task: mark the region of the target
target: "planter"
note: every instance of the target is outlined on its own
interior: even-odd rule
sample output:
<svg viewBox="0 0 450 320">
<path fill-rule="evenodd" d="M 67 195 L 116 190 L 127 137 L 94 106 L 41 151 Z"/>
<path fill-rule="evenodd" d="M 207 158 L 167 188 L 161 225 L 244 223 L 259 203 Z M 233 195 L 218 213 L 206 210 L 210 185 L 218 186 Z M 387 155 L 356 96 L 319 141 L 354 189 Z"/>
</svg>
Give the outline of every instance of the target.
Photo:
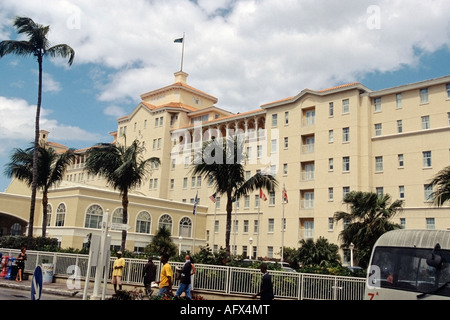
<svg viewBox="0 0 450 320">
<path fill-rule="evenodd" d="M 43 263 L 41 266 L 43 277 L 43 283 L 51 283 L 53 282 L 54 270 L 54 265 L 51 263 Z"/>
</svg>

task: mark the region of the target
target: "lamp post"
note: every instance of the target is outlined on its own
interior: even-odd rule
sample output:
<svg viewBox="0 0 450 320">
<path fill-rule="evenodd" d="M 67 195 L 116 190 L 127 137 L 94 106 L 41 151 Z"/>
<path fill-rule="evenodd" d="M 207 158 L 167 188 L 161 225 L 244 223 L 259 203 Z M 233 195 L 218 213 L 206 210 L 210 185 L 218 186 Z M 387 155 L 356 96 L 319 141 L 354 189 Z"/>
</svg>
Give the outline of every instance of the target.
<svg viewBox="0 0 450 320">
<path fill-rule="evenodd" d="M 250 243 L 249 250 L 249 257 L 250 259 L 253 258 L 252 255 L 252 247 L 253 239 L 251 236 L 249 239 L 249 245 Z"/>
<path fill-rule="evenodd" d="M 349 246 L 350 252 L 350 266 L 353 267 L 353 256 L 354 244 L 351 242 Z"/>
<path fill-rule="evenodd" d="M 182 236 L 180 235 L 178 239 L 179 239 L 179 255 L 181 255 L 181 248 Z"/>
</svg>

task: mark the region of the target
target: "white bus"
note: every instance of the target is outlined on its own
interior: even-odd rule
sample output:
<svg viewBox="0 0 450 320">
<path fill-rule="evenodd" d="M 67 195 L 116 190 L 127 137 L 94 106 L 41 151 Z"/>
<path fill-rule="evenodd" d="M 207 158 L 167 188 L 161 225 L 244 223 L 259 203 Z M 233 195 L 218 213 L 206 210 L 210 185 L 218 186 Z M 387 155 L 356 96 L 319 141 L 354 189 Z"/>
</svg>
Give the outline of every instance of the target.
<svg viewBox="0 0 450 320">
<path fill-rule="evenodd" d="M 450 299 L 450 230 L 411 230 L 401 229 L 384 233 L 377 241 L 372 252 L 366 283 L 365 300 L 412 300 L 435 299 Z"/>
</svg>

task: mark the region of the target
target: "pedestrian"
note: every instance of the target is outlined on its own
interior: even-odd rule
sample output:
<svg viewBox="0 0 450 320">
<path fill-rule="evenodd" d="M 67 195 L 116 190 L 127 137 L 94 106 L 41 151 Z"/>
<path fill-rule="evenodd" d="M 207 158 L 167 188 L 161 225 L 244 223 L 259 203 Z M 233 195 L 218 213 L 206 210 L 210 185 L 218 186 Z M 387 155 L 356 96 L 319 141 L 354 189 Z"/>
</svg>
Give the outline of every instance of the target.
<svg viewBox="0 0 450 320">
<path fill-rule="evenodd" d="M 22 282 L 23 273 L 25 264 L 25 262 L 27 259 L 26 248 L 22 246 L 21 251 L 17 257 L 16 262 L 18 269 L 16 277 L 15 281 Z"/>
<path fill-rule="evenodd" d="M 151 283 L 155 281 L 156 279 L 156 266 L 153 262 L 151 257 L 149 257 L 148 260 L 143 269 L 143 281 L 146 292 L 150 297 L 153 292 L 151 288 Z"/>
<path fill-rule="evenodd" d="M 262 280 L 260 286 L 260 291 L 253 296 L 253 298 L 255 298 L 259 295 L 260 296 L 260 300 L 265 300 L 265 301 L 274 299 L 273 288 L 271 277 L 267 270 L 267 264 L 265 263 L 261 263 L 260 268 L 261 272 L 263 273 Z"/>
<path fill-rule="evenodd" d="M 117 293 L 117 285 L 119 286 L 119 290 L 122 290 L 122 278 L 125 265 L 125 260 L 122 256 L 122 252 L 118 250 L 117 255 L 117 259 L 114 261 L 112 275 L 112 281 L 114 288 L 114 292 Z"/>
<path fill-rule="evenodd" d="M 173 276 L 173 272 L 171 267 L 169 263 L 168 264 L 169 256 L 166 254 L 162 254 L 160 260 L 162 264 L 162 266 L 160 274 L 160 281 L 156 282 L 159 284 L 159 290 L 158 295 L 172 295 Z"/>
<path fill-rule="evenodd" d="M 184 291 L 186 296 L 187 300 L 192 300 L 191 293 L 191 278 L 192 266 L 189 255 L 185 255 L 185 262 L 181 270 L 181 277 L 179 286 L 175 295 L 175 297 L 179 297 Z"/>
<path fill-rule="evenodd" d="M 191 279 L 190 288 L 191 296 L 193 296 L 193 292 L 194 288 L 193 286 L 194 282 L 194 277 L 196 270 L 195 268 L 194 261 L 191 255 L 188 255 L 191 263 Z"/>
</svg>

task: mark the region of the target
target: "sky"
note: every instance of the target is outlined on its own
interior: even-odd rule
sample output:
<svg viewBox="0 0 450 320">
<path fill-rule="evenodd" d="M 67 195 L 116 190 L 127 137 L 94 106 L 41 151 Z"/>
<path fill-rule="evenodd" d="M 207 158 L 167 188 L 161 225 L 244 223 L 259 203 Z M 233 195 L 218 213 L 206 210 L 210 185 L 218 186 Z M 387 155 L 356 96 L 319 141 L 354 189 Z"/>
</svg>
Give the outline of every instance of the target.
<svg viewBox="0 0 450 320">
<path fill-rule="evenodd" d="M 217 107 L 236 113 L 257 109 L 263 104 L 296 95 L 306 88 L 319 90 L 350 82 L 360 82 L 372 90 L 378 90 L 433 78 L 450 75 L 450 1 L 446 0 L 238 0 L 23 0 L 2 0 L 0 4 L 0 40 L 22 40 L 12 26 L 14 16 L 29 17 L 37 23 L 50 26 L 48 37 L 51 45 L 66 44 L 76 50 L 72 67 L 62 58 L 44 58 L 42 109 L 40 127 L 50 132 L 49 140 L 74 148 L 88 147 L 100 142 L 113 141 L 109 133 L 117 130 L 117 119 L 130 113 L 139 103 L 141 94 L 173 83 L 175 74 L 181 67 L 182 44 L 173 42 L 185 34 L 183 70 L 189 74 L 188 84 L 218 98 Z M 33 141 L 38 79 L 37 62 L 34 57 L 8 55 L 0 59 L 0 192 L 4 191 L 11 180 L 2 174 L 14 148 L 28 148 Z"/>
</svg>

